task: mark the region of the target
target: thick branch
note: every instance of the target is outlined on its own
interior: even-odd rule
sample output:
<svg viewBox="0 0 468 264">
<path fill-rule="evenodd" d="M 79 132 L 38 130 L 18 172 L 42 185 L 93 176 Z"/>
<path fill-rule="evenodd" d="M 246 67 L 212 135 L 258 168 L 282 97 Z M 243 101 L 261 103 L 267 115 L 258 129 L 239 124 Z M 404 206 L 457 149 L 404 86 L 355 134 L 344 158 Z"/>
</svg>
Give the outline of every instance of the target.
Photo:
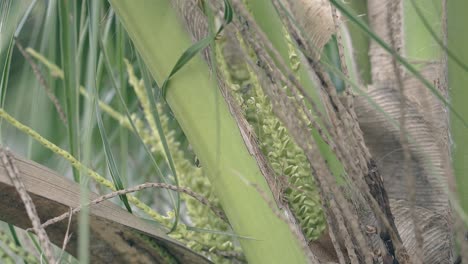
<svg viewBox="0 0 468 264">
<path fill-rule="evenodd" d="M 105 201 L 90 208 L 90 227 L 91 231 L 90 248 L 91 259 L 92 263 L 166 263 L 170 261 L 178 261 L 182 263 L 210 263 L 209 261 L 165 235 L 165 231 L 125 211 L 111 202 Z M 36 207 L 39 217 L 43 221 L 59 215 L 68 211 L 70 207 L 74 208 L 79 206 L 80 189 L 79 185 L 32 161 L 16 157 L 13 159 L 19 170 L 19 176 Z M 0 165 L 0 210 L 0 220 L 13 224 L 24 229 L 31 227 L 23 204 L 7 175 L 5 167 Z M 46 229 L 50 239 L 55 245 L 61 245 L 67 229 L 67 221 L 62 221 Z M 71 255 L 77 255 L 78 236 L 71 236 L 66 249 Z M 78 222 L 74 216 L 71 223 L 70 232 L 77 234 Z M 95 194 L 91 194 L 90 199 L 99 197 Z M 158 247 L 156 248 L 149 242 L 147 238 Z"/>
</svg>

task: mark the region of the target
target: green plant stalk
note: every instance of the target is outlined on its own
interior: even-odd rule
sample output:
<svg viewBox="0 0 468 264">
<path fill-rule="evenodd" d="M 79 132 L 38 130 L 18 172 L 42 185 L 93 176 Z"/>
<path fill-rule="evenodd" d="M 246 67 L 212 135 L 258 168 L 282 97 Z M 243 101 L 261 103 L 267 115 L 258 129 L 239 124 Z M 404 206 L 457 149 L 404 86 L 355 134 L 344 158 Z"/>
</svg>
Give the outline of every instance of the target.
<svg viewBox="0 0 468 264">
<path fill-rule="evenodd" d="M 92 78 L 93 82 L 91 82 L 91 89 L 94 90 L 94 97 L 93 101 L 95 108 L 98 126 L 102 141 L 105 152 L 106 162 L 113 181 L 116 189 L 120 190 L 124 189 L 123 183 L 122 183 L 119 171 L 116 164 L 114 156 L 112 152 L 105 128 L 102 121 L 102 117 L 98 105 L 96 98 L 98 98 L 98 93 L 97 86 L 95 82 L 95 78 Z M 90 40 L 91 52 L 90 52 L 93 63 L 91 63 L 92 70 L 93 76 L 96 71 L 97 55 L 95 51 L 97 50 L 97 36 L 95 36 L 100 29 L 94 29 L 91 26 L 89 30 L 90 34 Z M 125 195 L 121 195 L 120 198 L 129 212 L 132 213 L 132 210 Z M 104 49 L 101 50 L 106 62 L 106 65 L 110 67 L 110 63 L 106 52 L 103 45 L 100 46 Z M 121 94 L 117 87 L 116 89 L 120 96 Z M 97 17 L 97 15 L 93 15 L 93 17 Z M 93 23 L 88 24 L 93 26 Z M 125 108 L 125 101 L 123 105 Z M 92 10 L 98 9 L 97 7 Z M 113 72 L 110 69 L 109 72 Z M 98 25 L 97 23 L 94 24 Z"/>
<path fill-rule="evenodd" d="M 21 246 L 21 243 L 19 239 L 16 231 L 14 225 L 13 225 L 9 223 L 8 222 L 8 227 L 10 231 L 12 237 L 14 241 L 17 246 Z"/>
<path fill-rule="evenodd" d="M 136 78 L 131 78 L 129 68 L 129 83 L 133 86 L 139 100 L 144 110 L 144 114 L 146 119 L 153 134 L 159 134 L 164 151 L 164 153 L 168 162 L 175 185 L 179 186 L 177 171 L 175 167 L 173 158 L 166 139 L 166 135 L 162 127 L 160 116 L 155 103 L 153 90 L 151 86 L 150 76 L 147 70 L 142 70 L 143 80 L 143 86 L 147 93 L 144 93 L 140 86 L 136 82 Z M 177 226 L 179 221 L 180 209 L 180 194 L 176 192 L 176 202 L 174 211 L 175 219 L 170 231 L 171 234 L 175 230 Z M 130 66 L 127 62 L 127 67 Z"/>
<path fill-rule="evenodd" d="M 14 34 L 22 15 L 27 10 L 27 5 L 19 1 L 15 2 L 16 1 L 4 1 L 0 2 L 0 75 L 0 107 L 4 107 L 10 73 L 10 69 L 14 45 Z M 2 121 L 0 121 L 0 144 L 4 145 L 2 134 Z"/>
<path fill-rule="evenodd" d="M 127 98 L 127 85 L 125 79 L 125 67 L 124 63 L 125 49 L 126 47 L 125 43 L 126 37 L 125 39 L 124 29 L 120 23 L 121 22 L 116 21 L 117 39 L 116 55 L 118 63 L 119 81 L 121 93 L 123 98 Z M 127 160 L 129 159 L 128 154 L 128 133 L 126 129 L 120 129 L 120 165 L 120 170 L 122 177 L 123 183 L 126 187 L 128 185 L 127 172 Z M 120 112 L 124 112 L 124 106 L 119 107 Z"/>
<path fill-rule="evenodd" d="M 338 69 L 340 72 L 342 71 L 340 61 L 341 60 L 339 56 L 338 47 L 338 41 L 336 37 L 332 36 L 330 40 L 324 47 L 320 61 L 323 64 L 327 64 Z M 331 71 L 328 71 L 328 75 L 329 75 L 332 82 L 335 86 L 335 87 L 338 93 L 343 92 L 345 88 L 345 84 L 343 80 L 341 79 Z"/>
<path fill-rule="evenodd" d="M 465 213 L 468 213 L 468 197 L 465 192 L 468 188 L 468 138 L 467 129 L 461 121 L 451 111 L 451 132 L 454 143 L 452 150 L 452 156 L 453 166 L 456 182 L 456 187 L 458 191 L 458 197 L 462 208 Z M 451 0 L 447 2 L 447 12 L 448 22 L 447 27 L 448 41 L 447 43 L 448 49 L 455 53 L 456 57 L 466 64 L 468 61 L 468 36 L 466 33 L 466 25 L 468 25 L 468 16 L 466 16 L 466 10 L 468 10 L 468 1 L 462 0 Z M 451 102 L 454 109 L 462 116 L 468 116 L 468 105 L 466 101 L 468 97 L 468 89 L 465 88 L 468 83 L 468 75 L 466 71 L 461 68 L 451 59 L 448 59 L 448 79 L 451 97 Z"/>
<path fill-rule="evenodd" d="M 6 96 L 8 82 L 10 69 L 12 55 L 13 51 L 14 44 L 14 40 L 15 39 L 11 38 L 10 39 L 6 54 L 5 62 L 3 66 L 2 72 L 0 80 L 0 107 L 3 108 L 5 104 L 5 100 Z M 3 121 L 0 120 L 0 144 L 2 144 L 3 146 L 2 127 Z"/>
<path fill-rule="evenodd" d="M 79 135 L 79 105 L 78 98 L 79 90 L 76 63 L 76 14 L 74 6 L 77 3 L 70 1 L 59 1 L 60 35 L 62 66 L 64 70 L 64 81 L 66 100 L 66 110 L 68 122 L 68 131 L 70 152 L 75 157 L 80 158 L 80 153 L 79 148 L 80 144 Z M 80 176 L 79 171 L 73 168 L 73 174 L 75 182 L 79 182 Z"/>
<path fill-rule="evenodd" d="M 416 63 L 412 63 L 416 69 L 420 69 L 425 65 L 417 62 L 423 61 L 423 62 L 436 60 L 440 60 L 441 56 L 441 49 L 422 21 L 418 13 L 415 9 L 412 2 L 418 7 L 424 17 L 430 24 L 431 29 L 441 38 L 442 8 L 441 1 L 433 1 L 412 0 L 408 1 L 404 1 L 404 22 L 405 50 L 405 54 L 410 62 L 412 61 L 416 61 Z"/>
<path fill-rule="evenodd" d="M 340 30 L 342 42 L 344 59 L 345 65 L 347 66 L 349 78 L 357 83 L 365 85 L 369 83 L 370 77 L 370 68 L 366 68 L 366 63 L 370 63 L 368 53 L 368 47 L 366 47 L 364 41 L 355 43 L 353 37 L 348 29 L 343 26 Z M 360 47 L 356 49 L 355 45 L 363 45 L 364 47 Z M 347 84 L 349 89 L 352 90 L 349 84 Z M 361 67 L 360 62 L 365 66 Z M 342 81 L 346 84 L 345 80 Z M 365 55 L 363 54 L 365 51 Z"/>
<path fill-rule="evenodd" d="M 98 26 L 100 6 L 98 1 L 94 1 L 91 5 L 90 1 L 86 1 L 88 5 L 87 9 L 90 20 L 88 25 L 89 29 L 94 29 L 89 31 L 89 43 L 90 51 L 85 61 L 87 64 L 86 79 L 86 83 L 91 91 L 95 86 L 96 76 L 95 78 L 96 70 L 96 53 L 97 53 L 95 41 L 97 35 L 94 31 Z M 84 111 L 82 123 L 84 124 L 85 129 L 83 135 L 84 143 L 82 147 L 82 156 L 84 164 L 88 165 L 91 164 L 91 157 L 93 157 L 92 148 L 92 136 L 94 128 L 96 124 L 96 118 L 93 106 L 94 101 L 90 100 L 84 102 Z M 79 231 L 78 244 L 78 258 L 80 263 L 89 263 L 90 255 L 89 245 L 90 243 L 89 208 L 85 207 L 79 213 L 78 219 L 79 223 L 78 233 Z M 83 176 L 80 180 L 80 204 L 83 205 L 89 201 L 89 179 Z"/>
<path fill-rule="evenodd" d="M 174 114 L 205 168 L 216 193 L 235 231 L 239 235 L 252 237 L 256 240 L 241 240 L 240 243 L 249 262 L 254 263 L 307 263 L 307 258 L 297 237 L 292 233 L 287 224 L 277 217 L 265 199 L 273 200 L 272 194 L 254 159 L 247 150 L 236 123 L 231 115 L 223 98 L 219 93 L 215 80 L 211 75 L 207 65 L 197 56 L 180 70 L 171 80 L 167 95 L 167 100 Z M 178 58 L 191 44 L 188 34 L 183 28 L 174 11 L 168 1 L 140 1 L 136 2 L 111 0 L 110 2 L 154 77 L 160 84 L 167 77 Z M 213 141 L 217 136 L 221 137 L 218 146 Z M 220 167 L 219 174 L 213 172 Z M 154 30 L 154 25 L 158 25 L 158 30 Z M 218 114 L 220 123 L 216 123 Z M 216 107 L 220 112 L 215 113 Z M 218 128 L 219 135 L 215 134 Z M 250 185 L 255 184 L 257 189 Z"/>
<path fill-rule="evenodd" d="M 31 98 L 34 97 L 29 116 L 29 124 L 36 129 L 42 134 L 46 135 L 50 135 L 59 141 L 67 134 L 66 128 L 58 116 L 56 111 L 51 111 L 52 105 L 44 90 L 38 82 L 32 82 L 34 93 Z M 57 10 L 57 5 L 56 1 L 49 1 L 46 8 L 44 20 L 40 27 L 36 28 L 39 31 L 43 29 L 42 33 L 38 36 L 37 43 L 40 43 L 39 48 L 40 53 L 47 54 L 48 58 L 55 62 L 56 53 L 55 45 L 59 42 L 56 30 L 58 26 L 56 14 Z M 28 142 L 28 146 L 27 157 L 32 160 L 41 163 L 49 157 L 48 153 L 41 150 L 36 143 L 31 138 L 27 138 Z M 47 87 L 50 91 L 55 91 L 55 82 L 48 79 L 48 76 L 44 76 Z M 29 42 L 24 42 L 23 46 L 36 46 Z M 28 86 L 26 90 L 28 95 L 31 90 L 31 87 Z M 32 73 L 29 74 L 31 80 L 36 80 L 36 78 L 32 78 Z M 44 116 L 50 116 L 50 118 L 44 118 Z M 32 11 L 31 16 L 34 15 Z"/>
<path fill-rule="evenodd" d="M 29 236 L 30 241 L 36 250 L 37 252 L 40 256 L 40 263 L 44 263 L 49 264 L 44 254 L 42 249 L 39 244 L 36 238 L 31 232 L 27 232 L 28 238 Z"/>
<path fill-rule="evenodd" d="M 359 74 L 364 85 L 370 84 L 371 80 L 370 68 L 369 49 L 369 37 L 364 33 L 352 22 L 348 21 L 346 24 L 349 30 L 352 42 L 353 48 L 352 54 L 355 58 L 359 70 Z M 367 15 L 367 0 L 352 0 L 349 2 L 352 9 L 354 10 L 356 14 L 360 15 L 362 14 Z M 368 18 L 365 15 L 364 18 Z"/>
</svg>

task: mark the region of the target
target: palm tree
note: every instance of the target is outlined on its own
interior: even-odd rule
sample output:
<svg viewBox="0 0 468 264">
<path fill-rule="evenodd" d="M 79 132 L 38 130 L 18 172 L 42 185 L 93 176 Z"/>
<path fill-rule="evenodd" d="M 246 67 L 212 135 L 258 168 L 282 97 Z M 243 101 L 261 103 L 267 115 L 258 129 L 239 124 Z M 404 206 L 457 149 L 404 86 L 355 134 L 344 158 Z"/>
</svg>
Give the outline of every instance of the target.
<svg viewBox="0 0 468 264">
<path fill-rule="evenodd" d="M 2 141 L 16 152 L 26 149 L 27 160 L 7 151 L 1 152 L 2 165 L 1 184 L 6 202 L 0 208 L 12 238 L 2 231 L 0 253 L 5 262 L 23 258 L 27 262 L 66 260 L 85 262 L 172 262 L 195 263 L 216 262 L 289 263 L 454 263 L 456 252 L 454 235 L 463 249 L 466 245 L 462 237 L 467 203 L 462 195 L 457 199 L 457 189 L 463 191 L 465 108 L 461 102 L 466 68 L 462 34 L 455 33 L 463 23 L 460 13 L 464 1 L 425 4 L 421 1 L 357 1 L 293 0 L 205 1 L 166 0 L 110 1 L 110 6 L 100 1 L 51 1 L 42 3 L 2 2 L 3 37 L 0 42 L 3 65 L 1 88 Z M 13 227 L 27 228 L 31 225 L 39 240 L 40 257 L 25 242 L 37 237 Z M 76 218 L 66 214 L 50 222 L 46 220 L 66 212 L 68 208 L 78 208 Z M 34 160 L 74 179 L 75 183 L 29 160 Z M 113 201 L 124 206 L 129 213 L 107 200 L 120 196 Z M 65 258 L 51 243 L 66 249 Z M 27 31 L 35 28 L 43 31 L 38 35 Z"/>
</svg>

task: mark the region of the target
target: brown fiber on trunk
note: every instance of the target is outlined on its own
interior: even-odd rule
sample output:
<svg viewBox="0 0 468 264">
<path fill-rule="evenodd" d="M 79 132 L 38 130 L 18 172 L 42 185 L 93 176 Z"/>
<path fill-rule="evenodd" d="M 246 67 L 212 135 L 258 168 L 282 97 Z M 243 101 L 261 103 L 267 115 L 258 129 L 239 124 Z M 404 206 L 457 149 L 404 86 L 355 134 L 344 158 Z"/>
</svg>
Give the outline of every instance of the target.
<svg viewBox="0 0 468 264">
<path fill-rule="evenodd" d="M 405 246 L 411 255 L 416 256 L 417 251 L 415 233 L 410 208 L 414 206 L 423 241 L 422 250 L 424 263 L 452 263 L 452 220 L 447 187 L 450 171 L 448 143 L 448 114 L 445 107 L 428 88 L 414 77 L 403 72 L 403 80 L 399 86 L 392 65 L 393 57 L 376 43 L 372 41 L 370 51 L 373 83 L 366 92 L 369 99 L 359 97 L 356 102 L 356 111 L 360 126 L 364 133 L 366 144 L 375 159 L 384 179 L 384 184 L 389 196 L 393 213 L 398 230 Z M 404 56 L 404 39 L 402 31 L 401 2 L 369 0 L 368 4 L 370 24 L 374 32 L 388 43 L 392 41 L 392 31 L 396 52 Z M 423 62 L 420 72 L 433 84 L 443 96 L 447 96 L 442 62 Z M 400 139 L 399 119 L 401 118 L 402 100 L 400 89 L 404 89 L 405 97 L 405 129 L 408 135 L 407 146 L 402 145 Z M 407 177 L 415 177 L 415 204 L 411 205 L 408 199 Z M 410 161 L 405 163 L 404 147 L 409 153 Z"/>
</svg>

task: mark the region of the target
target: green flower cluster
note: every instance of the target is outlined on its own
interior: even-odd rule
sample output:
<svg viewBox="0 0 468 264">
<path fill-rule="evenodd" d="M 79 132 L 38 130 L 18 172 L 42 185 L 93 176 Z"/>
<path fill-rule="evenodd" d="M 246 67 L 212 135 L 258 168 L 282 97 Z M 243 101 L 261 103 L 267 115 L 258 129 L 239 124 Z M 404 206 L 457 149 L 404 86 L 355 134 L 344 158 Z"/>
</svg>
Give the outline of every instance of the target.
<svg viewBox="0 0 468 264">
<path fill-rule="evenodd" d="M 209 207 L 188 196 L 182 195 L 190 219 L 197 228 L 214 231 L 213 233 L 200 231 L 200 232 L 189 231 L 186 225 L 179 224 L 176 231 L 170 234 L 174 238 L 184 241 L 188 247 L 198 252 L 233 251 L 237 251 L 229 236 L 215 233 L 218 232 L 229 232 L 229 225 L 217 217 L 213 217 L 213 213 Z M 214 193 L 208 178 L 204 173 L 202 168 L 196 166 L 186 158 L 185 154 L 181 149 L 180 142 L 175 139 L 175 132 L 169 129 L 169 120 L 168 116 L 164 114 L 160 114 L 161 125 L 165 133 L 166 140 L 174 162 L 175 168 L 177 172 L 180 186 L 188 187 L 193 191 L 209 199 L 215 205 L 220 206 L 219 202 Z M 148 145 L 153 153 L 163 153 L 163 147 L 152 114 L 147 94 L 142 81 L 137 79 L 132 68 L 131 64 L 127 62 L 127 69 L 129 76 L 129 82 L 134 89 L 143 109 L 144 115 L 150 129 L 149 130 L 143 121 L 132 116 L 136 128 L 144 143 Z M 210 257 L 217 263 L 222 263 L 225 259 L 215 254 L 210 254 Z M 163 113 L 161 104 L 157 104 L 158 112 Z"/>
<path fill-rule="evenodd" d="M 316 239 L 322 234 L 326 226 L 325 217 L 323 213 L 319 194 L 314 182 L 310 165 L 303 151 L 290 137 L 287 130 L 273 112 L 272 104 L 263 92 L 255 72 L 241 60 L 242 54 L 235 54 L 236 42 L 242 44 L 242 39 L 238 36 L 231 36 L 227 34 L 226 40 L 217 51 L 217 58 L 220 70 L 224 75 L 231 90 L 241 106 L 247 120 L 255 130 L 262 151 L 273 168 L 278 182 L 283 188 L 283 196 L 288 202 L 292 211 L 299 223 L 308 241 Z M 293 69 L 297 69 L 299 65 L 298 57 L 291 53 L 290 58 Z M 245 78 L 245 74 L 239 75 L 239 73 L 249 72 L 249 78 Z M 233 73 L 232 69 L 237 69 Z M 238 75 L 242 78 L 237 79 Z"/>
<path fill-rule="evenodd" d="M 190 230 L 183 223 L 179 223 L 176 230 L 171 233 L 172 237 L 184 243 L 189 247 L 200 253 L 212 252 L 209 256 L 216 264 L 230 261 L 215 253 L 224 251 L 240 253 L 240 249 L 233 244 L 230 236 L 221 234 L 218 232 L 229 232 L 229 225 L 218 218 L 214 217 L 210 208 L 183 194 L 182 198 L 185 203 L 191 220 L 195 227 L 207 230 L 203 232 Z M 129 82 L 133 87 L 143 109 L 144 118 L 148 121 L 148 125 L 135 114 L 130 115 L 137 131 L 133 131 L 132 125 L 126 117 L 102 101 L 97 102 L 101 110 L 114 119 L 122 126 L 139 135 L 143 141 L 149 148 L 152 153 L 163 156 L 163 147 L 151 111 L 146 91 L 141 80 L 136 77 L 132 65 L 127 62 L 127 70 L 129 77 Z M 179 184 L 209 199 L 213 205 L 219 206 L 218 200 L 215 196 L 208 178 L 204 174 L 202 169 L 196 166 L 186 158 L 184 153 L 181 149 L 180 143 L 175 138 L 175 132 L 169 128 L 167 115 L 161 114 L 160 119 L 166 138 L 179 178 Z M 52 76 L 63 79 L 63 72 L 60 68 L 32 49 L 28 49 L 28 53 L 38 60 L 48 68 Z M 169 211 L 166 216 L 162 216 L 153 211 L 145 204 L 138 201 L 140 208 L 163 225 L 170 226 L 174 213 Z M 69 154 L 37 136 L 37 140 L 61 156 L 68 158 Z M 80 86 L 80 92 L 86 100 L 92 99 L 84 87 Z M 102 183 L 101 176 L 88 169 L 88 173 L 98 182 Z M 18 128 L 33 136 L 29 128 L 22 128 Z M 162 106 L 157 104 L 158 112 L 163 113 Z M 14 244 L 8 243 L 11 249 L 17 248 Z M 28 257 L 28 262 L 37 263 Z M 0 241 L 4 237 L 0 234 Z M 77 166 L 83 170 L 82 165 Z M 70 162 L 75 161 L 69 158 Z"/>
</svg>

